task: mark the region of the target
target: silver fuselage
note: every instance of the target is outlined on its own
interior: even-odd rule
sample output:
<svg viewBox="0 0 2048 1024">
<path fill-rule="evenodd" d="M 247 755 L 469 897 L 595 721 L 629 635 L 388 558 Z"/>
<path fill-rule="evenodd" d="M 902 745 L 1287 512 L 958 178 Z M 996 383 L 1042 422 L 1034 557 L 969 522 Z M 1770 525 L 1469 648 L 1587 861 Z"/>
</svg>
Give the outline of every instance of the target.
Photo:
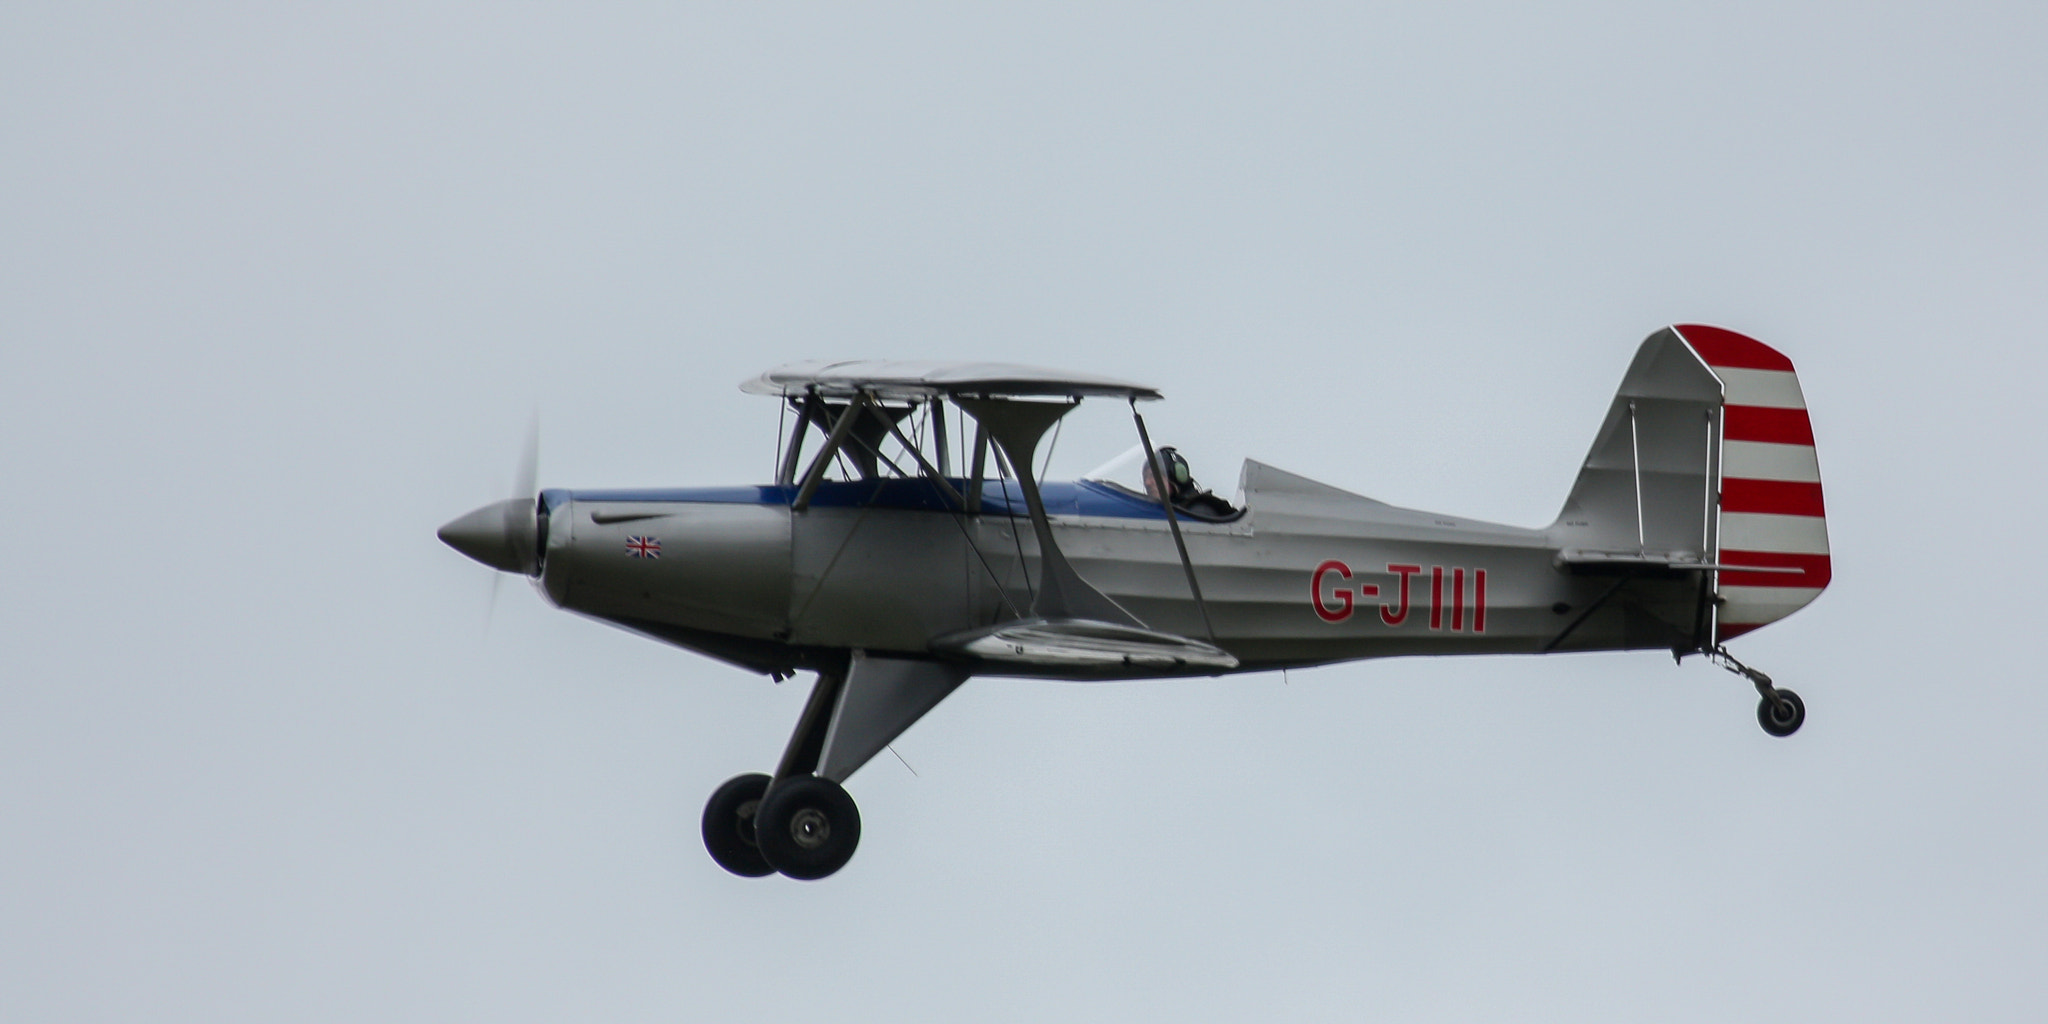
<svg viewBox="0 0 2048 1024">
<path fill-rule="evenodd" d="M 1153 629 L 1213 640 L 1249 671 L 1383 656 L 1669 648 L 1689 643 L 1702 597 L 1698 576 L 1628 580 L 1628 601 L 1601 605 L 1616 580 L 1567 570 L 1554 529 L 1516 528 L 1397 508 L 1253 462 L 1242 479 L 1243 516 L 1227 523 L 1180 520 L 1191 564 L 1206 602 L 1207 627 L 1159 506 L 1097 482 L 1044 485 L 1055 541 L 1080 576 Z M 951 512 L 922 480 L 832 483 L 804 511 L 791 510 L 788 488 L 544 492 L 546 547 L 540 580 L 549 598 L 562 607 L 759 671 L 793 671 L 832 663 L 850 650 L 927 657 L 932 638 L 1020 617 L 1031 607 L 1039 574 L 1038 544 L 1021 502 L 988 480 L 981 514 Z M 980 674 L 1068 675 L 1055 669 L 982 667 Z M 1072 678 L 1116 678 L 1116 672 L 1090 671 Z"/>
</svg>

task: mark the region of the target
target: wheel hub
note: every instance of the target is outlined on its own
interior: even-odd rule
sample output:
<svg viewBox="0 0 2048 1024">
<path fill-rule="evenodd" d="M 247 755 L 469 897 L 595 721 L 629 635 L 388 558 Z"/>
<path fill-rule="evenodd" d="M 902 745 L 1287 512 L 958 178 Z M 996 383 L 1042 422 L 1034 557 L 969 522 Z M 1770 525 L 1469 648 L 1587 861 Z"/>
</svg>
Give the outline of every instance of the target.
<svg viewBox="0 0 2048 1024">
<path fill-rule="evenodd" d="M 807 850 L 819 849 L 830 839 L 831 825 L 827 814 L 815 808 L 803 808 L 791 816 L 790 829 L 792 837 L 798 845 Z"/>
</svg>

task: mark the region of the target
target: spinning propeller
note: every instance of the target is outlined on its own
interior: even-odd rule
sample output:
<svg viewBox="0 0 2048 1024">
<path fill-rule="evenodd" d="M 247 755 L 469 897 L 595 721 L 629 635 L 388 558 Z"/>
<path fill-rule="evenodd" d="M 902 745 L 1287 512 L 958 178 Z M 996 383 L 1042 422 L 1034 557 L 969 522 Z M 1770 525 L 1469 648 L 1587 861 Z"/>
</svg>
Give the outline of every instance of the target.
<svg viewBox="0 0 2048 1024">
<path fill-rule="evenodd" d="M 539 437 L 537 416 L 530 424 L 526 443 L 518 468 L 513 497 L 474 510 L 442 526 L 436 535 L 445 543 L 473 560 L 507 573 L 517 573 L 531 577 L 539 575 L 542 525 L 536 481 Z M 495 604 L 496 584 L 494 580 L 493 600 Z"/>
</svg>

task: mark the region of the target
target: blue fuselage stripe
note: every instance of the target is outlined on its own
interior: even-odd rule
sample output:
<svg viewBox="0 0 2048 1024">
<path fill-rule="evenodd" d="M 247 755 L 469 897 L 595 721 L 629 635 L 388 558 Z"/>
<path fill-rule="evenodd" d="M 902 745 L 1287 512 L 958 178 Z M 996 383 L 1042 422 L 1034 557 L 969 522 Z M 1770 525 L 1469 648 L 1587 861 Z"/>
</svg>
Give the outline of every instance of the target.
<svg viewBox="0 0 2048 1024">
<path fill-rule="evenodd" d="M 797 486 L 759 485 L 723 487 L 571 490 L 546 492 L 550 508 L 562 497 L 581 502 L 635 503 L 678 502 L 730 504 L 791 505 L 798 490 Z M 820 484 L 810 503 L 815 507 L 863 507 L 952 512 L 956 507 L 933 483 L 918 479 L 883 479 L 863 481 L 831 481 Z M 1059 515 L 1164 520 L 1164 510 L 1155 502 L 1094 481 L 1042 482 L 1039 489 L 1048 514 Z M 1027 514 L 1021 490 L 1013 483 L 988 479 L 982 483 L 982 509 L 986 514 L 1022 516 Z M 965 493 L 965 479 L 949 479 L 956 492 Z"/>
</svg>

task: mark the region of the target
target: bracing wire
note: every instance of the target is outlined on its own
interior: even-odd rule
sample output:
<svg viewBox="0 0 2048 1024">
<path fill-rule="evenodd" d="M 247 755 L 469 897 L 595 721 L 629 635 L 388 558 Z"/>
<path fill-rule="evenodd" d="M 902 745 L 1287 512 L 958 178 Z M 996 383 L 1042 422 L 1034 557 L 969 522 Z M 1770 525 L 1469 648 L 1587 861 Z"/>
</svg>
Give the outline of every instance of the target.
<svg viewBox="0 0 2048 1024">
<path fill-rule="evenodd" d="M 995 571 L 967 525 L 967 510 L 963 507 L 958 513 L 948 516 L 954 523 L 988 579 L 994 586 L 997 597 L 1013 618 L 1022 618 L 1024 613 L 1016 606 L 1000 577 Z M 964 439 L 967 435 L 967 415 L 964 409 L 955 409 L 956 434 Z M 963 475 L 966 471 L 965 461 L 968 457 L 964 451 L 960 454 Z M 996 453 L 999 473 L 1002 467 L 999 449 Z M 1022 560 L 1021 541 L 1018 546 L 1020 564 Z M 947 467 L 939 467 L 939 471 L 943 476 Z M 1015 529 L 1012 521 L 1011 526 L 1014 539 Z M 1006 506 L 1007 502 L 1007 487 L 1005 483 Z"/>
<path fill-rule="evenodd" d="M 775 450 L 771 463 L 771 471 L 779 483 L 780 464 L 784 447 L 784 440 L 787 421 L 787 415 L 790 410 L 790 402 L 785 398 L 778 419 L 778 430 Z"/>
<path fill-rule="evenodd" d="M 1054 453 L 1059 442 L 1061 430 L 1065 421 L 1063 417 L 1061 420 L 1055 421 L 1052 438 L 1047 447 L 1046 453 L 1038 470 L 1037 479 L 1041 482 L 1046 479 Z"/>
<path fill-rule="evenodd" d="M 1008 465 L 1007 453 L 1003 451 L 1000 445 L 991 445 L 999 477 L 999 483 L 1004 494 L 1005 512 L 1010 516 L 1008 524 L 1017 553 L 1020 572 L 1024 564 L 1025 558 L 1021 544 L 1021 532 L 1017 529 L 1014 516 L 1012 500 L 1008 488 L 1008 480 L 1013 468 Z M 1023 572 L 1028 595 L 1035 605 L 1035 589 L 1028 572 Z"/>
</svg>

